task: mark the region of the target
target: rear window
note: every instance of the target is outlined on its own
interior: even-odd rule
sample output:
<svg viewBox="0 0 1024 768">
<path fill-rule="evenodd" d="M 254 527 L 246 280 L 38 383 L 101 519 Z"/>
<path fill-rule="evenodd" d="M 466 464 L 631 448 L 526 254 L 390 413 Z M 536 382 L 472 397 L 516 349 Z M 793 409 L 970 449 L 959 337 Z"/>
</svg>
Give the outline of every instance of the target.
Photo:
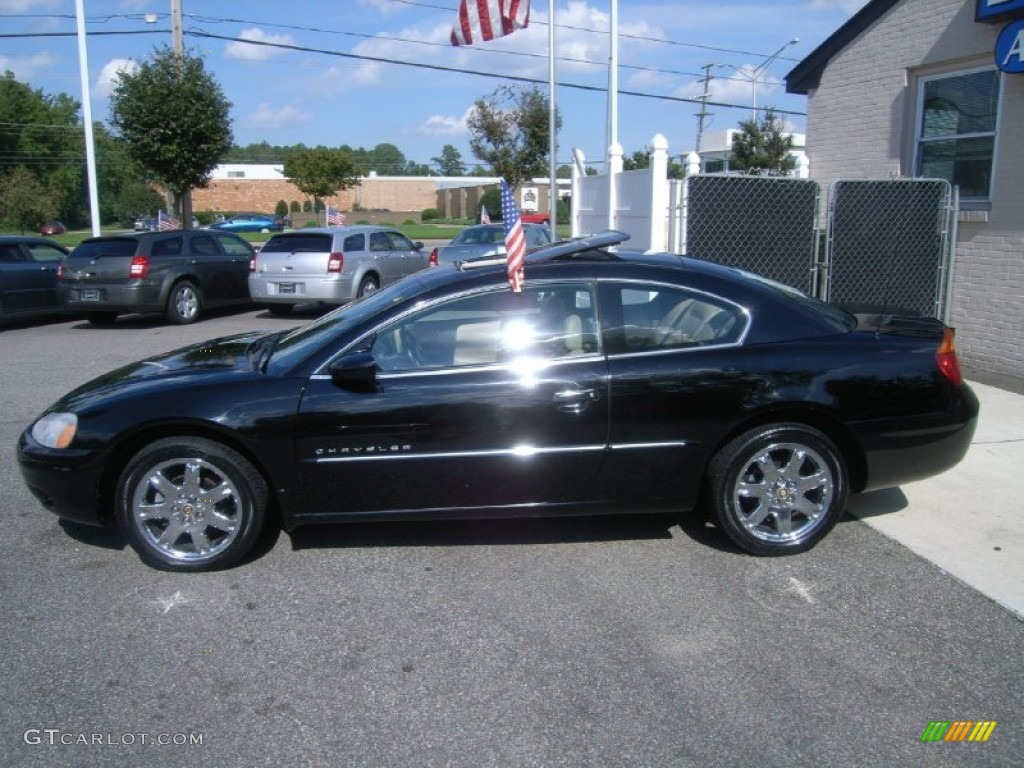
<svg viewBox="0 0 1024 768">
<path fill-rule="evenodd" d="M 79 245 L 70 253 L 70 258 L 94 258 L 106 256 L 134 256 L 139 241 L 132 239 L 119 239 L 85 241 Z"/>
<path fill-rule="evenodd" d="M 295 233 L 271 237 L 261 249 L 261 253 L 324 252 L 322 253 L 331 253 L 332 236 L 328 234 L 309 234 Z"/>
</svg>

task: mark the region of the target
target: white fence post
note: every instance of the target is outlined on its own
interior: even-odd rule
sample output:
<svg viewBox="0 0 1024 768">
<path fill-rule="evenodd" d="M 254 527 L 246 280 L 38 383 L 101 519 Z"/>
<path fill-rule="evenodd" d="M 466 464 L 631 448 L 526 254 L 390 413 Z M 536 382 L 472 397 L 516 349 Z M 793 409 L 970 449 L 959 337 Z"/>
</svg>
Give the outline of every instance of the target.
<svg viewBox="0 0 1024 768">
<path fill-rule="evenodd" d="M 653 137 L 650 161 L 651 205 L 649 225 L 649 251 L 662 251 L 667 250 L 669 194 L 668 173 L 668 141 L 661 133 Z"/>
<path fill-rule="evenodd" d="M 570 223 L 570 237 L 579 237 L 583 234 L 580 223 L 581 217 L 581 209 L 583 201 L 582 190 L 582 180 L 586 175 L 585 154 L 580 148 L 574 148 L 572 153 L 573 161 L 571 169 L 571 200 Z"/>
<path fill-rule="evenodd" d="M 609 168 L 608 179 L 608 199 L 607 222 L 608 229 L 616 229 L 619 221 L 618 212 L 618 186 L 623 166 L 623 155 L 624 151 L 621 144 L 614 143 L 608 147 L 608 164 Z"/>
</svg>

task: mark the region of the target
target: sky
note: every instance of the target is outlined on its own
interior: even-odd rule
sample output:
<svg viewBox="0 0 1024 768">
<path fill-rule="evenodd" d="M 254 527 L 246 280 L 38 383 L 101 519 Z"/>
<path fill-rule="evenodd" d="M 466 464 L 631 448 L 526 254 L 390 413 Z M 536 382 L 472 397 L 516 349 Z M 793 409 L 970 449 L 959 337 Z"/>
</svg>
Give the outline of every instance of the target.
<svg viewBox="0 0 1024 768">
<path fill-rule="evenodd" d="M 447 143 L 456 147 L 468 165 L 476 162 L 469 149 L 466 117 L 476 100 L 489 97 L 499 86 L 522 84 L 511 77 L 532 79 L 548 93 L 549 2 L 533 0 L 529 27 L 497 40 L 455 49 L 449 39 L 459 0 L 244 0 L 181 0 L 185 48 L 203 61 L 232 104 L 232 127 L 236 144 L 317 145 L 372 148 L 381 143 L 395 144 L 409 160 L 429 165 Z M 755 90 L 758 107 L 776 106 L 792 131 L 804 132 L 806 97 L 786 94 L 782 81 L 786 74 L 865 4 L 865 0 L 791 0 L 787 2 L 744 0 L 622 0 L 619 4 L 618 139 L 626 154 L 649 147 L 656 133 L 667 137 L 670 154 L 683 154 L 694 148 L 700 104 L 684 100 L 702 96 L 704 67 L 711 64 L 706 132 L 723 131 L 750 117 Z M 556 5 L 556 101 L 563 123 L 559 135 L 558 164 L 569 163 L 573 149 L 581 149 L 589 164 L 601 168 L 607 142 L 609 33 L 611 0 L 557 0 Z M 66 93 L 82 101 L 74 0 L 0 0 L 0 71 L 12 71 L 18 80 L 49 94 Z M 84 0 L 90 90 L 93 120 L 108 121 L 111 86 L 118 71 L 135 66 L 160 46 L 171 44 L 170 0 Z M 247 44 L 248 39 L 287 47 Z"/>
</svg>

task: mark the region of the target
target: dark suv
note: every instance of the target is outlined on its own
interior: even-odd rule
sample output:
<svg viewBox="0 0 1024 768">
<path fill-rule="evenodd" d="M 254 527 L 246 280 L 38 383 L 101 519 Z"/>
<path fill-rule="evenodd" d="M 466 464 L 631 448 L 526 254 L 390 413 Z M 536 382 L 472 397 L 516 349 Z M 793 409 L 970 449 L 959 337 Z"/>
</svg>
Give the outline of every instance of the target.
<svg viewBox="0 0 1024 768">
<path fill-rule="evenodd" d="M 239 237 L 223 232 L 177 230 L 92 238 L 84 241 L 72 251 L 60 273 L 59 292 L 64 309 L 84 313 L 90 322 L 100 325 L 112 324 L 119 314 L 137 312 L 163 312 L 170 323 L 182 324 L 194 322 L 205 308 L 232 303 L 249 302 L 247 282 L 253 247 Z"/>
</svg>

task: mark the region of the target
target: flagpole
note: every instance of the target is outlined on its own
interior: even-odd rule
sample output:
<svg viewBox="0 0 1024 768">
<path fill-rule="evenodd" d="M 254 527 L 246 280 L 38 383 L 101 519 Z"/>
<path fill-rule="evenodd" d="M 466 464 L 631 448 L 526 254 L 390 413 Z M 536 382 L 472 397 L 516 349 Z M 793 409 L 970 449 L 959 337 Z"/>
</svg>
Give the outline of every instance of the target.
<svg viewBox="0 0 1024 768">
<path fill-rule="evenodd" d="M 558 239 L 555 235 L 557 231 L 557 181 L 556 177 L 557 165 L 557 144 L 556 69 L 555 65 L 556 39 L 555 0 L 549 0 L 549 106 L 549 214 L 550 218 L 549 225 L 552 235 L 552 239 Z"/>
<path fill-rule="evenodd" d="M 611 0 L 610 20 L 608 91 L 606 143 L 607 176 L 609 185 L 608 227 L 613 230 L 617 224 L 617 175 L 612 165 L 612 149 L 618 145 L 618 103 L 617 99 L 618 89 L 618 48 L 617 44 L 618 32 L 618 0 Z"/>
</svg>

